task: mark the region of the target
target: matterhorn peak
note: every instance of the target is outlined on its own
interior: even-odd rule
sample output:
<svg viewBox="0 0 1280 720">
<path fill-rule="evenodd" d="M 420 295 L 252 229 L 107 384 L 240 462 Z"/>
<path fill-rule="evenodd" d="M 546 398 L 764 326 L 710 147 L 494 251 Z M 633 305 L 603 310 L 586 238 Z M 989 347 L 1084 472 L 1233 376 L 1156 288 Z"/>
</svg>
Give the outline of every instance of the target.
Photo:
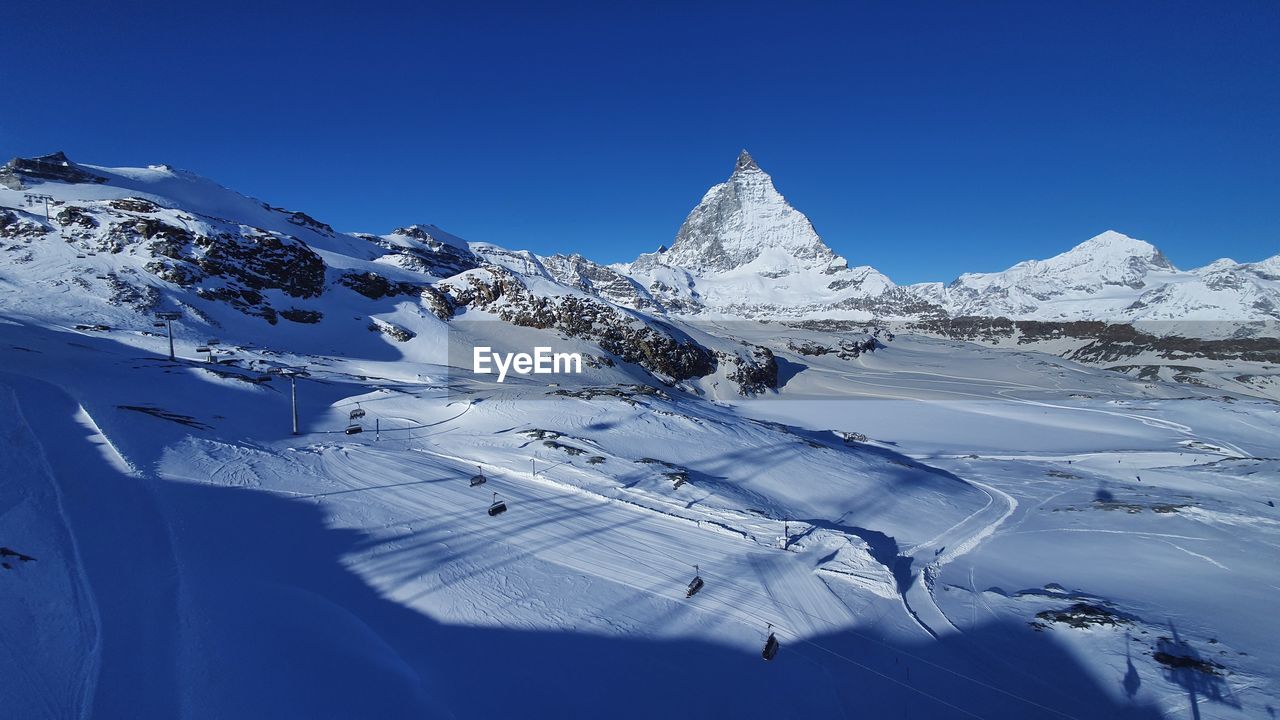
<svg viewBox="0 0 1280 720">
<path fill-rule="evenodd" d="M 805 269 L 825 270 L 842 263 L 818 235 L 807 217 L 793 208 L 775 188 L 771 179 L 746 150 L 742 150 L 729 179 L 712 187 L 687 217 L 667 252 L 643 257 L 637 261 L 641 266 L 655 262 L 688 270 L 700 275 L 719 274 L 743 268 L 774 277 Z"/>
</svg>

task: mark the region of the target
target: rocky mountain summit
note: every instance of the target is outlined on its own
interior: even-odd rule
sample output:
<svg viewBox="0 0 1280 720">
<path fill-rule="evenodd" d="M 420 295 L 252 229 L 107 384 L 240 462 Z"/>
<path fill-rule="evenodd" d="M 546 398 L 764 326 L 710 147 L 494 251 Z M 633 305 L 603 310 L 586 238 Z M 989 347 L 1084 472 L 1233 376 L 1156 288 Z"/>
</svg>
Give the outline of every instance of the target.
<svg viewBox="0 0 1280 720">
<path fill-rule="evenodd" d="M 1152 364 L 1198 356 L 1280 363 L 1273 342 L 1280 317 L 1280 256 L 1249 264 L 1225 259 L 1191 271 L 1178 270 L 1154 245 L 1109 230 L 1054 258 L 1024 261 L 1002 272 L 965 274 L 953 282 L 899 286 L 869 265 L 851 266 L 822 240 L 807 217 L 790 205 L 749 152 L 742 151 L 727 181 L 714 185 L 689 214 L 670 246 L 625 265 L 604 266 L 580 255 L 542 255 L 464 240 L 430 224 L 408 225 L 384 234 L 342 233 L 312 216 L 249 198 L 194 174 L 165 166 L 114 168 L 77 164 L 62 153 L 10 161 L 0 171 L 0 279 L 0 297 L 11 310 L 47 315 L 49 293 L 72 293 L 72 300 L 60 306 L 67 322 L 105 326 L 147 324 L 147 315 L 162 306 L 188 309 L 211 333 L 250 319 L 267 327 L 348 323 L 405 347 L 424 345 L 436 325 L 470 313 L 590 342 L 602 361 L 633 366 L 667 384 L 717 377 L 743 393 L 765 392 L 781 381 L 776 351 L 808 356 L 829 352 L 850 362 L 885 345 L 876 339 L 885 327 L 949 338 L 1048 350 L 1098 364 L 1120 364 L 1145 373 Z M 849 336 L 770 347 L 680 329 L 698 323 L 740 319 L 830 328 Z M 1184 342 L 1189 337 L 1231 342 Z"/>
<path fill-rule="evenodd" d="M 716 275 L 749 267 L 760 274 L 779 276 L 801 270 L 832 272 L 847 265 L 822 241 L 807 216 L 793 208 L 775 188 L 770 176 L 761 169 L 747 151 L 743 149 L 729 179 L 712 187 L 686 218 L 669 249 L 640 257 L 633 266 L 638 269 L 659 265 L 682 268 L 696 275 Z"/>
</svg>

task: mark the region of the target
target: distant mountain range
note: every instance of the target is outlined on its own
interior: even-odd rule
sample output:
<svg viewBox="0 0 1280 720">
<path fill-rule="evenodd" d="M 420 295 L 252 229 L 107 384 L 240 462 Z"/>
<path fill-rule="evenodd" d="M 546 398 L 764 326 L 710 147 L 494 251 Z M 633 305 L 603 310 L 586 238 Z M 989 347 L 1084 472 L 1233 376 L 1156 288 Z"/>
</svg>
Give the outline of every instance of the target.
<svg viewBox="0 0 1280 720">
<path fill-rule="evenodd" d="M 1031 320 L 1133 322 L 1232 322 L 1234 332 L 1256 334 L 1280 320 L 1280 254 L 1253 264 L 1223 259 L 1192 271 L 1179 271 L 1155 246 L 1114 231 L 1104 232 L 1053 258 L 1022 262 L 1000 273 L 967 273 L 948 284 L 938 282 L 899 286 L 871 266 L 851 266 L 824 243 L 806 217 L 790 205 L 747 152 L 743 151 L 729 180 L 711 188 L 687 218 L 672 245 L 615 269 L 638 280 L 660 304 L 685 312 L 705 312 L 752 317 L 835 317 L 861 320 L 975 316 Z"/>
<path fill-rule="evenodd" d="M 1188 272 L 1177 269 L 1152 245 L 1109 230 L 1052 259 L 1024 261 L 1000 273 L 964 274 L 951 283 L 898 284 L 868 265 L 852 265 L 826 245 L 805 215 L 791 206 L 745 150 L 726 181 L 712 187 L 689 214 L 671 245 L 626 264 L 603 265 L 578 255 L 545 255 L 463 240 L 433 225 L 412 225 L 382 235 L 339 232 L 317 218 L 241 195 L 198 175 L 166 166 L 114 168 L 77 164 L 61 153 L 11 161 L 0 169 L 0 308 L 62 324 L 150 327 L 150 313 L 161 307 L 184 307 L 205 326 L 201 333 L 224 332 L 265 338 L 267 328 L 356 322 L 400 344 L 465 312 L 482 312 L 515 325 L 551 329 L 596 343 L 603 361 L 632 363 L 669 381 L 723 371 L 742 388 L 769 388 L 776 371 L 770 350 L 750 344 L 701 344 L 674 328 L 683 322 L 745 319 L 858 331 L 849 347 L 874 347 L 877 331 L 894 330 L 1021 346 L 1162 377 L 1152 366 L 1192 356 L 1270 364 L 1280 360 L 1280 255 L 1253 264 L 1222 260 Z M 1255 391 L 1260 384 L 1252 371 L 1234 376 Z M 1190 345 L 1177 338 L 1204 339 Z"/>
</svg>

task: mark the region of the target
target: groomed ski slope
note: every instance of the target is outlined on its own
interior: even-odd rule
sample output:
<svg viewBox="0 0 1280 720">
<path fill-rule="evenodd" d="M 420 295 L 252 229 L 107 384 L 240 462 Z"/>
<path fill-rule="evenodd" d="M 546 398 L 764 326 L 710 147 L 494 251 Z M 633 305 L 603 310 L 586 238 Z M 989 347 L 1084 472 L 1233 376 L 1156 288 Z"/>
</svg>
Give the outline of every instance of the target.
<svg viewBox="0 0 1280 720">
<path fill-rule="evenodd" d="M 1256 639 L 1276 569 L 1252 548 L 1277 546 L 1275 512 L 1253 500 L 1275 481 L 1262 449 L 1277 416 L 1271 403 L 1192 398 L 1051 359 L 1049 371 L 1034 357 L 903 338 L 888 351 L 851 362 L 806 359 L 777 397 L 728 404 L 685 395 L 573 398 L 527 382 L 502 389 L 444 381 L 448 373 L 427 363 L 397 367 L 397 381 L 377 378 L 385 364 L 335 356 L 311 359 L 314 375 L 299 382 L 303 436 L 289 436 L 287 385 L 240 380 L 260 373 L 160 357 L 156 339 L 123 331 L 81 332 L 18 319 L 0 323 L 6 366 L 0 382 L 18 410 L 4 414 L 7 460 L 25 482 L 3 484 L 4 543 L 37 558 L 0 578 L 26 583 L 3 601 L 6 614 L 57 608 L 57 633 L 3 628 L 5 700 L 28 716 L 160 717 L 563 716 L 694 714 L 752 717 L 1160 717 L 1197 709 L 1203 717 L 1248 717 L 1275 695 L 1273 650 Z M 1221 679 L 1169 674 L 1149 656 L 1168 623 L 1199 652 L 1230 648 Z M 1036 612 L 1085 596 L 1136 618 L 1124 628 L 1030 627 Z M 1121 503 L 1187 503 L 1176 512 L 1099 510 L 1092 503 L 1101 484 Z M 770 623 L 783 644 L 775 662 L 758 657 Z M 846 402 L 803 400 L 838 383 L 852 388 Z M 354 407 L 366 410 L 364 434 L 341 434 Z M 707 585 L 693 599 L 683 597 L 696 563 Z M 847 446 L 830 429 L 863 431 L 869 442 Z M 505 515 L 485 514 L 493 491 L 508 501 Z M 303 360 L 241 348 L 240 359 Z M 1009 448 L 1001 418 L 1021 429 L 1019 447 Z M 1157 569 L 1111 560 L 1117 552 L 1158 563 Z M 1204 591 L 1212 583 L 1232 583 L 1229 596 Z M 689 477 L 678 489 L 666 475 L 677 468 Z"/>
</svg>

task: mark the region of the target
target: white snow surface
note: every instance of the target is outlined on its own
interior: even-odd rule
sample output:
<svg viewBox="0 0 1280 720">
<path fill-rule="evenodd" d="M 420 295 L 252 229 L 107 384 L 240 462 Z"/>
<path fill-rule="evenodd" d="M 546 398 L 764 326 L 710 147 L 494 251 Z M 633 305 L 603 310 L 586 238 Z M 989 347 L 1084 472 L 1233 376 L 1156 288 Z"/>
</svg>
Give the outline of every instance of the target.
<svg viewBox="0 0 1280 720">
<path fill-rule="evenodd" d="M 719 352 L 758 344 L 778 359 L 778 388 L 749 398 L 733 390 L 724 373 L 668 385 L 631 363 L 594 366 L 573 386 L 515 378 L 499 388 L 451 364 L 450 343 L 514 350 L 540 343 L 602 355 L 588 339 L 506 324 L 479 310 L 446 324 L 414 294 L 371 299 L 334 284 L 299 306 L 324 312 L 319 323 L 267 322 L 149 277 L 137 249 L 92 254 L 50 232 L 0 246 L 0 505 L 0 614 L 0 706 L 11 717 L 624 717 L 1255 718 L 1280 704 L 1280 650 L 1268 631 L 1280 575 L 1278 404 L 1237 391 L 1127 376 L 1045 354 L 902 335 L 852 359 L 794 350 L 867 336 L 732 319 L 733 302 L 774 289 L 757 270 L 790 262 L 762 253 L 740 267 L 698 275 L 655 264 L 654 275 L 729 299 L 721 318 L 666 315 L 663 322 Z M 383 244 L 289 220 L 290 215 L 178 170 L 91 168 L 110 177 L 106 185 L 41 184 L 37 190 L 101 214 L 108 199 L 145 196 L 162 206 L 155 216 L 203 233 L 240 225 L 291 235 L 314 247 L 332 270 L 377 271 L 392 280 L 454 285 L 495 271 L 478 268 L 444 280 L 391 262 Z M 1181 276 L 1143 243 L 1110 235 L 1098 242 L 1101 267 L 1082 256 L 1023 265 L 1011 287 L 1066 272 L 1148 287 Z M 398 248 L 447 244 L 517 272 L 536 296 L 591 296 L 562 282 L 566 262 L 459 240 L 429 225 L 426 239 L 391 233 L 379 239 Z M 175 326 L 177 360 L 149 315 L 110 300 L 108 274 L 144 279 L 185 311 Z M 801 222 L 778 220 L 815 253 L 788 265 L 792 277 L 883 281 L 858 267 L 828 275 Z M 1251 265 L 1219 264 L 1192 274 L 1211 284 L 1220 272 L 1275 283 L 1276 259 Z M 264 372 L 279 365 L 307 366 L 297 385 L 300 435 L 291 434 L 289 381 Z M 16 191 L 0 189 L 0 204 L 32 224 L 44 220 Z M 745 187 L 772 202 L 749 156 L 736 173 Z M 404 343 L 368 329 L 371 318 L 416 332 Z M 772 663 L 759 656 L 770 630 L 782 644 Z M 195 349 L 216 334 L 222 339 L 211 362 Z M 687 599 L 695 564 L 706 586 Z M 495 492 L 509 510 L 486 514 Z M 356 409 L 362 433 L 344 434 Z"/>
</svg>

